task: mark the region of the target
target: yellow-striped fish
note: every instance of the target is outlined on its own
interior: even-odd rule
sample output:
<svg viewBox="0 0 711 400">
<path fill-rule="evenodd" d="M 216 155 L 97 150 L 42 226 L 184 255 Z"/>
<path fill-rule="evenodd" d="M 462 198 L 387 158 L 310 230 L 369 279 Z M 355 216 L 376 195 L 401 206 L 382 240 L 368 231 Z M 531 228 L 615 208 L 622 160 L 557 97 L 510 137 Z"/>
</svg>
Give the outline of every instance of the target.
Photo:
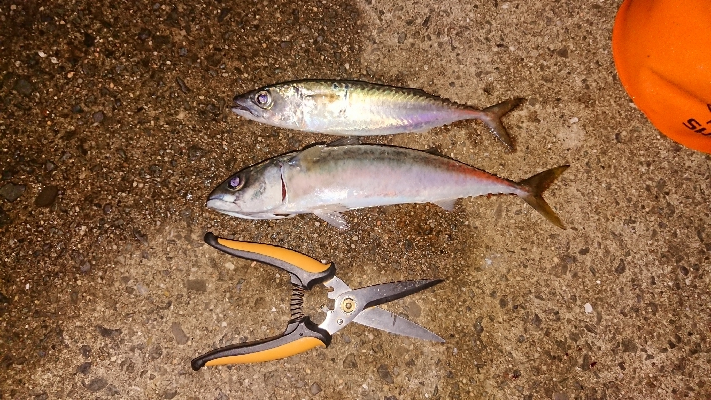
<svg viewBox="0 0 711 400">
<path fill-rule="evenodd" d="M 226 214 L 247 219 L 277 219 L 305 213 L 312 213 L 334 226 L 344 229 L 347 225 L 340 213 L 352 209 L 406 203 L 435 203 L 450 211 L 458 198 L 495 194 L 513 194 L 520 197 L 555 225 L 563 228 L 563 223 L 542 197 L 543 193 L 555 179 L 567 169 L 567 165 L 550 169 L 518 182 L 507 180 L 451 159 L 421 151 L 391 146 L 354 144 L 354 138 L 345 138 L 328 145 L 320 145 L 275 157 L 240 171 L 218 186 L 209 196 L 207 207 Z"/>
</svg>

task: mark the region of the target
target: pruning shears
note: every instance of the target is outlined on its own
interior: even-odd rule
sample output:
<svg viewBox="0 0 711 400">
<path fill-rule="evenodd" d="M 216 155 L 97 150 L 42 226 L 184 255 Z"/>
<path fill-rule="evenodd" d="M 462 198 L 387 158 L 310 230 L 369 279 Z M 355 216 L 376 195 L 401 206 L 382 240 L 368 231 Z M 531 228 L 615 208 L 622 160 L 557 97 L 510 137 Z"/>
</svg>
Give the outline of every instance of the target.
<svg viewBox="0 0 711 400">
<path fill-rule="evenodd" d="M 378 306 L 423 290 L 442 282 L 440 279 L 403 281 L 380 284 L 353 290 L 335 275 L 335 263 L 325 264 L 301 253 L 281 247 L 259 243 L 237 241 L 219 238 L 209 231 L 205 236 L 205 242 L 215 248 L 233 256 L 265 263 L 281 269 L 290 274 L 292 286 L 292 294 L 290 304 L 291 317 L 285 331 L 280 335 L 257 341 L 230 345 L 211 351 L 192 360 L 192 368 L 197 371 L 204 366 L 251 363 L 277 360 L 301 353 L 317 347 L 326 347 L 330 344 L 332 335 L 353 322 L 392 333 L 437 342 L 445 342 L 442 338 L 419 325 Z M 319 283 L 334 290 L 328 293 L 329 298 L 335 300 L 334 308 L 327 311 L 325 320 L 318 325 L 302 312 L 304 291 L 309 290 Z"/>
</svg>

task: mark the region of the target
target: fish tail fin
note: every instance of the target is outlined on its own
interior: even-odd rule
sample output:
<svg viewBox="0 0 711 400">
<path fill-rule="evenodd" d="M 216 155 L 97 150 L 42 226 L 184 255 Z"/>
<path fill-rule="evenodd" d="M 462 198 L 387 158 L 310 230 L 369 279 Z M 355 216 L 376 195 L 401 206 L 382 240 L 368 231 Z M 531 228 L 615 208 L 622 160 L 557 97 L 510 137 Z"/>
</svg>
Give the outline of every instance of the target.
<svg viewBox="0 0 711 400">
<path fill-rule="evenodd" d="M 498 139 L 506 145 L 510 151 L 514 152 L 514 144 L 509 134 L 501 121 L 502 117 L 513 109 L 523 103 L 526 100 L 522 98 L 513 98 L 486 108 L 482 110 L 480 116 L 478 117 Z"/>
<path fill-rule="evenodd" d="M 518 185 L 525 193 L 518 195 L 553 224 L 563 229 L 566 229 L 561 220 L 548 204 L 542 196 L 549 187 L 570 165 L 563 165 L 539 173 L 522 181 L 518 182 Z"/>
</svg>

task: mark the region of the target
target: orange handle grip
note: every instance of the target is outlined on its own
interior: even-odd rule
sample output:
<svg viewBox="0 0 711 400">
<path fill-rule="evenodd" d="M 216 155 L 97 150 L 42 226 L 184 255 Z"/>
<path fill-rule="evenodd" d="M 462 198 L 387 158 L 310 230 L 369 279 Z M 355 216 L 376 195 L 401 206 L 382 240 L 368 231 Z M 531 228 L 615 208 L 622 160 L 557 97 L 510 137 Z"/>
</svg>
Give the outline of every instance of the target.
<svg viewBox="0 0 711 400">
<path fill-rule="evenodd" d="M 222 245 L 229 248 L 240 251 L 259 254 L 282 261 L 295 266 L 307 272 L 316 273 L 323 272 L 328 269 L 329 264 L 325 264 L 301 253 L 284 248 L 267 244 L 237 241 L 220 238 L 216 241 Z"/>
<path fill-rule="evenodd" d="M 209 352 L 192 360 L 191 364 L 193 369 L 197 371 L 204 366 L 214 366 L 219 365 L 252 363 L 270 361 L 284 358 L 304 352 L 317 347 L 325 347 L 330 344 L 331 336 L 328 332 L 322 329 L 306 318 L 291 321 L 282 335 L 258 341 L 232 345 Z"/>
<path fill-rule="evenodd" d="M 288 357 L 311 350 L 316 347 L 326 347 L 325 343 L 319 339 L 314 337 L 303 337 L 292 342 L 277 347 L 266 350 L 241 355 L 227 356 L 206 362 L 204 366 L 213 366 L 231 364 L 238 364 L 253 363 L 271 361 Z"/>
<path fill-rule="evenodd" d="M 292 282 L 308 289 L 317 283 L 325 281 L 335 274 L 335 267 L 333 263 L 326 264 L 298 252 L 277 246 L 259 243 L 237 241 L 219 238 L 210 232 L 206 232 L 205 237 L 206 243 L 222 251 L 237 257 L 263 262 L 284 270 L 292 275 Z"/>
</svg>

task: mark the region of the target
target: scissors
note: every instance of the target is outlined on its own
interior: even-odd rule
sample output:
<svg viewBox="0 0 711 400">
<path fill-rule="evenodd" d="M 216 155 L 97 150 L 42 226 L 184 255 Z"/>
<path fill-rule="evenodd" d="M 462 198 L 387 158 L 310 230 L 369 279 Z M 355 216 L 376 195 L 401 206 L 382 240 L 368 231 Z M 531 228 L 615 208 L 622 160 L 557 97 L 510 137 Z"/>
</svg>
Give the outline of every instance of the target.
<svg viewBox="0 0 711 400">
<path fill-rule="evenodd" d="M 335 275 L 335 263 L 325 264 L 301 253 L 281 247 L 259 243 L 237 241 L 219 238 L 209 231 L 205 236 L 205 242 L 215 248 L 233 256 L 265 263 L 281 269 L 290 274 L 292 286 L 290 305 L 291 317 L 285 331 L 280 335 L 256 341 L 230 345 L 211 351 L 192 360 L 191 367 L 196 371 L 205 366 L 252 363 L 277 360 L 301 353 L 317 347 L 329 347 L 332 336 L 351 322 L 401 335 L 438 342 L 445 342 L 442 338 L 423 327 L 378 306 L 423 290 L 442 282 L 440 279 L 403 281 L 380 284 L 353 290 Z M 304 291 L 309 290 L 319 283 L 334 290 L 328 292 L 328 298 L 335 300 L 334 308 L 327 311 L 325 320 L 317 326 L 302 310 Z"/>
</svg>

